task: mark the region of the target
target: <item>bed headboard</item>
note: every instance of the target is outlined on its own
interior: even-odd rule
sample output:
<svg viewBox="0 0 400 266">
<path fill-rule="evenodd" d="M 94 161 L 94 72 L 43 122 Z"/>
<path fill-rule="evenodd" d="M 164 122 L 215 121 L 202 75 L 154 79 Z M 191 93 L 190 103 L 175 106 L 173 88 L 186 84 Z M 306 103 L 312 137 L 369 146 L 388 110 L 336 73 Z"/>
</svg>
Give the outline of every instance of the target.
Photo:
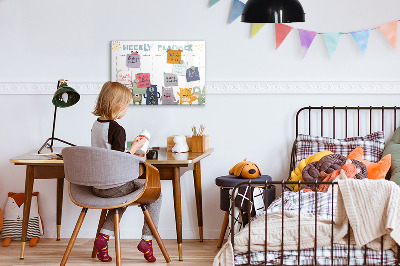
<svg viewBox="0 0 400 266">
<path fill-rule="evenodd" d="M 318 107 L 312 106 L 300 108 L 296 115 L 296 137 L 300 134 L 305 134 L 317 136 L 323 136 L 335 138 L 344 138 L 348 137 L 361 136 L 377 131 L 383 131 L 386 139 L 390 138 L 392 134 L 398 125 L 397 117 L 399 117 L 396 112 L 400 111 L 400 107 L 393 106 L 389 107 L 384 106 L 378 107 L 372 106 L 366 107 L 356 106 L 332 106 L 328 107 L 320 106 Z M 291 157 L 290 172 L 296 167 L 295 162 L 295 144 L 294 142 Z"/>
</svg>

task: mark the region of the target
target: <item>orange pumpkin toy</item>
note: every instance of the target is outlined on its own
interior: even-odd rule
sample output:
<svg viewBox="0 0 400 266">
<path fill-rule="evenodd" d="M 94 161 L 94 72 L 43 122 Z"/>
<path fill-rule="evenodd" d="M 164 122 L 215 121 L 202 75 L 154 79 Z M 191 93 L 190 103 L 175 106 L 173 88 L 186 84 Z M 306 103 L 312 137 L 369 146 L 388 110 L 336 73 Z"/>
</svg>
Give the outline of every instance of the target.
<svg viewBox="0 0 400 266">
<path fill-rule="evenodd" d="M 250 161 L 246 161 L 247 159 L 247 157 L 244 161 L 237 163 L 229 172 L 230 175 L 234 175 L 238 177 L 240 176 L 241 177 L 245 178 L 252 179 L 256 178 L 261 175 L 261 173 L 258 166 L 254 163 Z"/>
</svg>

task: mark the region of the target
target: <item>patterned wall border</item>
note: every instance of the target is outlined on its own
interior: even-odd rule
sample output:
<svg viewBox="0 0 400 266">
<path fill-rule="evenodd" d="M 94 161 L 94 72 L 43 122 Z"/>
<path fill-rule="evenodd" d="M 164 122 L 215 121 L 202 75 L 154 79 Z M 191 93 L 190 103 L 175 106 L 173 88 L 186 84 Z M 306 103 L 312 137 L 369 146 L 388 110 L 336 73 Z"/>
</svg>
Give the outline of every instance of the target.
<svg viewBox="0 0 400 266">
<path fill-rule="evenodd" d="M 400 94 L 400 81 L 389 82 L 385 81 L 381 82 L 376 81 L 366 82 L 330 81 L 320 82 L 308 81 L 258 82 L 237 82 L 231 81 L 227 82 L 221 81 L 215 82 L 206 82 L 207 94 Z M 54 94 L 56 83 L 0 83 L 0 94 Z M 69 83 L 69 85 L 77 90 L 80 94 L 93 95 L 98 94 L 103 83 L 95 82 L 82 82 L 80 83 Z"/>
</svg>

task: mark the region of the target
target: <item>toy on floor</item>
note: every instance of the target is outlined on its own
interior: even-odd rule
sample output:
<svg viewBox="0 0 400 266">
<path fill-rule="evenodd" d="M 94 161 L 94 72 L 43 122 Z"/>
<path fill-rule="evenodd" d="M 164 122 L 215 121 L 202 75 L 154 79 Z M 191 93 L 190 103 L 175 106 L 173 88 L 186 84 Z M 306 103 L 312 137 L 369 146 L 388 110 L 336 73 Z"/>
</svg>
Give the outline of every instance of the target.
<svg viewBox="0 0 400 266">
<path fill-rule="evenodd" d="M 247 157 L 244 161 L 237 163 L 229 172 L 230 175 L 234 175 L 238 177 L 240 176 L 241 177 L 251 179 L 256 178 L 261 175 L 261 173 L 258 166 L 254 163 L 250 161 L 247 161 Z"/>
<path fill-rule="evenodd" d="M 3 246 L 5 247 L 9 246 L 10 242 L 13 240 L 21 241 L 22 226 L 24 202 L 24 193 L 17 193 L 9 192 L 6 204 L 4 210 L 4 217 L 3 226 L 1 231 L 1 235 L 3 240 Z M 28 225 L 27 239 L 30 239 L 29 245 L 32 247 L 35 246 L 41 235 L 43 235 L 43 224 L 40 217 L 38 209 L 38 200 L 37 200 L 39 192 L 33 192 L 32 196 L 30 213 Z"/>
</svg>

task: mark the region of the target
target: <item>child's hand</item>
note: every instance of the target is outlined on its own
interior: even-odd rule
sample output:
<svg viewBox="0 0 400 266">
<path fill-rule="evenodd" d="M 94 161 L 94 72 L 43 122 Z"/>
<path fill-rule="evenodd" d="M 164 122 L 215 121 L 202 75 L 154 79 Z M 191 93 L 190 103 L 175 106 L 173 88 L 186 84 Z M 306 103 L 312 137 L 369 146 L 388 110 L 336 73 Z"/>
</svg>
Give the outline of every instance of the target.
<svg viewBox="0 0 400 266">
<path fill-rule="evenodd" d="M 133 154 L 139 157 L 146 157 L 147 153 L 148 155 L 149 150 L 148 148 L 145 154 L 135 154 L 137 153 Z"/>
<path fill-rule="evenodd" d="M 144 138 L 142 138 L 136 137 L 134 141 L 132 142 L 131 147 L 129 150 L 129 151 L 131 154 L 135 154 L 136 152 L 137 151 L 144 145 L 147 140 Z"/>
</svg>

